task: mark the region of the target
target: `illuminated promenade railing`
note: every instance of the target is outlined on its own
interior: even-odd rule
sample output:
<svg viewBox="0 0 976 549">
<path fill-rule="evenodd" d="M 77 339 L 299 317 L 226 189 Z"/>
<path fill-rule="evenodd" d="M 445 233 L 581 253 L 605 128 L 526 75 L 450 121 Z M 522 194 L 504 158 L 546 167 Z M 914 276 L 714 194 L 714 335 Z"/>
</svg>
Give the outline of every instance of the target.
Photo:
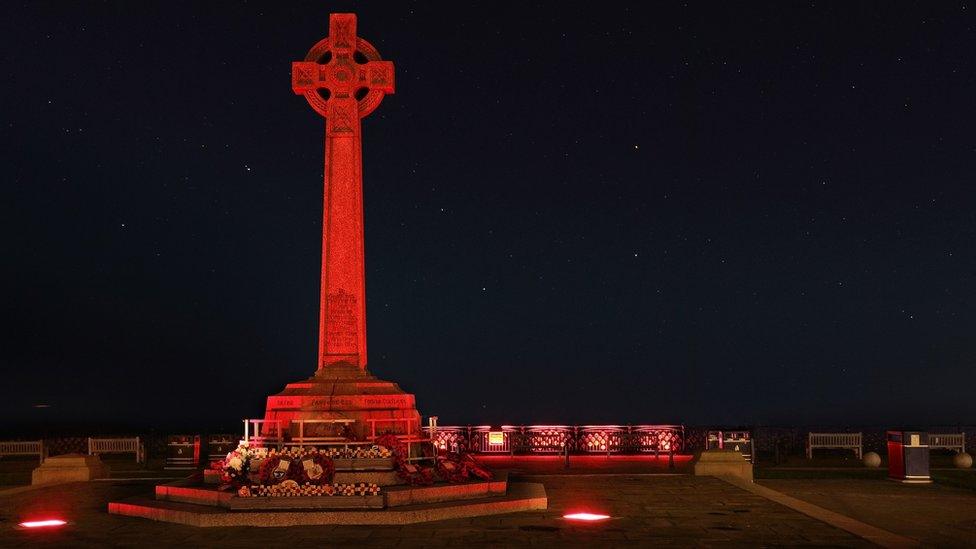
<svg viewBox="0 0 976 549">
<path fill-rule="evenodd" d="M 684 425 L 588 425 L 578 426 L 556 425 L 538 425 L 518 426 L 504 425 L 500 427 L 484 426 L 438 426 L 435 431 L 433 444 L 443 450 L 465 449 L 470 452 L 488 454 L 561 454 L 567 451 L 571 453 L 615 454 L 680 453 L 684 450 Z M 432 430 L 428 427 L 423 428 L 429 435 Z"/>
</svg>

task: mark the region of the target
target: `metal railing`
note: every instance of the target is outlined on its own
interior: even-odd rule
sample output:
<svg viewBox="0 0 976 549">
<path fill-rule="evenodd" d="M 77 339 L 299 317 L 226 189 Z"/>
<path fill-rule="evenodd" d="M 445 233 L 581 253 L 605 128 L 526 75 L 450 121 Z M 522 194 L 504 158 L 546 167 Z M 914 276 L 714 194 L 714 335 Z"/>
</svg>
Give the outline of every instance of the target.
<svg viewBox="0 0 976 549">
<path fill-rule="evenodd" d="M 273 446 L 278 449 L 282 449 L 284 442 L 284 438 L 282 430 L 281 420 L 249 419 L 244 419 L 244 437 L 243 442 L 265 447 Z"/>
<path fill-rule="evenodd" d="M 562 454 L 566 452 L 588 454 L 641 454 L 652 453 L 656 454 L 681 453 L 684 449 L 684 425 L 586 425 L 578 426 L 556 425 L 540 425 L 518 426 L 504 425 L 499 427 L 483 426 L 437 426 L 432 437 L 434 445 L 441 450 L 462 449 L 469 452 L 485 454 Z M 432 432 L 429 427 L 423 427 L 428 434 Z"/>
<path fill-rule="evenodd" d="M 335 433 L 333 434 L 309 434 L 306 429 L 306 426 L 314 427 L 323 425 L 332 427 L 339 426 L 343 428 L 347 427 L 351 424 L 355 423 L 355 419 L 302 419 L 298 420 L 292 420 L 291 439 L 291 444 L 301 447 L 309 446 L 311 447 L 333 445 L 336 443 L 346 442 L 347 438 L 344 434 Z"/>
</svg>

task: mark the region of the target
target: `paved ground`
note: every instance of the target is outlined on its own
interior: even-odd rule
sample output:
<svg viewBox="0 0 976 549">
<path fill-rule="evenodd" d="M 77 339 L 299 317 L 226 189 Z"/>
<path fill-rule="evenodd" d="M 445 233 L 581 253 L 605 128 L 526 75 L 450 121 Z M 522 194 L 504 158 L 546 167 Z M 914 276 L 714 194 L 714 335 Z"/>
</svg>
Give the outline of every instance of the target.
<svg viewBox="0 0 976 549">
<path fill-rule="evenodd" d="M 167 471 L 162 468 L 162 462 L 155 462 L 148 465 L 137 464 L 131 459 L 121 459 L 114 456 L 107 459 L 103 459 L 103 463 L 107 466 L 113 478 L 170 477 L 186 474 L 179 471 Z M 39 464 L 36 458 L 5 457 L 0 460 L 0 490 L 15 486 L 29 485 L 31 481 L 31 473 Z"/>
<path fill-rule="evenodd" d="M 928 545 L 943 546 L 976 546 L 976 491 L 940 485 L 906 485 L 885 480 L 833 479 L 801 480 L 776 480 L 759 480 L 762 485 L 883 529 L 922 541 Z"/>
<path fill-rule="evenodd" d="M 526 480 L 545 483 L 551 501 L 548 511 L 448 521 L 401 527 L 314 527 L 274 529 L 250 528 L 202 529 L 106 514 L 107 501 L 145 493 L 152 487 L 144 482 L 99 482 L 65 485 L 0 496 L 0 547 L 38 547 L 60 545 L 79 547 L 131 546 L 238 547 L 319 547 L 335 545 L 389 547 L 554 545 L 588 547 L 651 545 L 659 546 L 760 545 L 796 545 L 865 546 L 865 541 L 718 480 L 683 476 L 607 475 L 522 477 Z M 72 524 L 56 531 L 24 531 L 13 528 L 21 519 L 61 516 Z M 572 523 L 560 518 L 566 512 L 578 510 L 603 511 L 615 518 L 597 525 Z"/>
</svg>

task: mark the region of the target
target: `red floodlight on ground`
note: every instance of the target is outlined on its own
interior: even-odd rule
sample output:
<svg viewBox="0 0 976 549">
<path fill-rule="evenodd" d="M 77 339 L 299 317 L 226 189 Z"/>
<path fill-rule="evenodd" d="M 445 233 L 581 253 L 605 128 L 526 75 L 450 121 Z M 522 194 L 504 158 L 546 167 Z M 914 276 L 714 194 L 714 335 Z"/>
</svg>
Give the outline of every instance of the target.
<svg viewBox="0 0 976 549">
<path fill-rule="evenodd" d="M 66 521 L 59 519 L 44 519 L 46 520 L 28 521 L 19 523 L 19 526 L 23 528 L 43 528 L 58 527 L 66 525 Z"/>
<path fill-rule="evenodd" d="M 592 521 L 596 521 L 605 520 L 611 518 L 609 515 L 601 514 L 597 514 L 586 512 L 578 512 L 564 515 L 563 514 L 563 518 L 568 520 L 585 521 L 591 522 Z"/>
</svg>

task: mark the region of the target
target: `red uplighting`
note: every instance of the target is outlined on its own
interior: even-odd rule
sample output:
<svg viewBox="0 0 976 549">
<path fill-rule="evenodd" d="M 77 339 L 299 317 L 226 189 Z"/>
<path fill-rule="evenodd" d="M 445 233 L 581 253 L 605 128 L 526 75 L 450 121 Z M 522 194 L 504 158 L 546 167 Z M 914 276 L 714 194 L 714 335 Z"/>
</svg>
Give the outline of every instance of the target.
<svg viewBox="0 0 976 549">
<path fill-rule="evenodd" d="M 56 527 L 62 526 L 68 523 L 64 520 L 56 519 L 46 519 L 48 520 L 28 521 L 19 523 L 19 526 L 26 528 L 33 528 Z"/>
<path fill-rule="evenodd" d="M 562 517 L 565 519 L 571 520 L 588 521 L 597 521 L 612 518 L 608 515 L 588 513 L 589 512 L 580 512 L 576 513 L 567 514 Z"/>
</svg>

